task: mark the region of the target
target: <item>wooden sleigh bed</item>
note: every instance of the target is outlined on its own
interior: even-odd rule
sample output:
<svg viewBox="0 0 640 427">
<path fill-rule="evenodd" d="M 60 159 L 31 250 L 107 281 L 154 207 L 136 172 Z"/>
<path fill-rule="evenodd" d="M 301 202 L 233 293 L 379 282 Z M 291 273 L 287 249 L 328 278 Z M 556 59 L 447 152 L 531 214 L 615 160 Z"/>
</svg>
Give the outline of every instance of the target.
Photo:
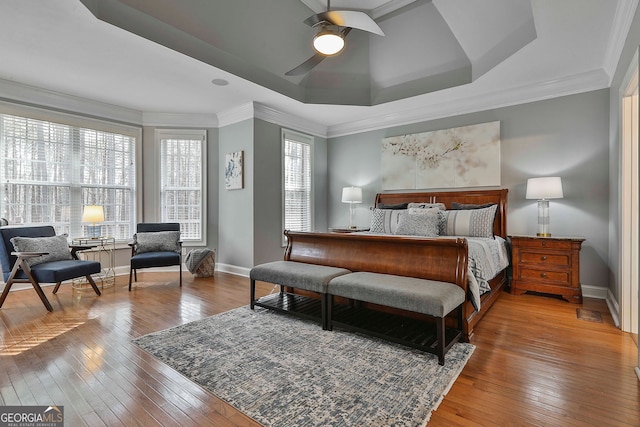
<svg viewBox="0 0 640 427">
<path fill-rule="evenodd" d="M 471 237 L 457 236 L 427 237 L 373 233 L 314 233 L 285 231 L 288 241 L 284 256 L 284 261 L 341 268 L 354 272 L 368 272 L 410 277 L 452 283 L 462 288 L 467 295 L 462 307 L 461 331 L 463 340 L 469 341 L 473 336 L 475 326 L 498 298 L 507 284 L 508 254 L 504 247 L 502 261 L 505 268 L 488 281 L 489 290 L 474 298 L 469 286 L 472 267 L 469 258 Z M 376 196 L 375 205 L 377 209 L 405 203 L 442 203 L 448 211 L 453 204 L 476 205 L 497 204 L 493 221 L 493 235 L 506 239 L 506 215 L 507 189 L 488 190 L 393 193 L 381 193 Z M 304 297 L 319 295 L 313 292 L 309 293 L 304 287 L 288 288 L 287 292 L 290 297 L 300 293 L 302 300 L 283 298 L 282 294 L 269 296 L 273 301 L 255 300 L 253 284 L 251 299 L 253 304 L 311 318 L 318 317 L 319 305 L 311 303 L 307 315 L 304 307 L 308 300 Z M 364 308 L 421 320 L 429 320 L 419 314 L 373 304 L 359 302 Z M 491 216 L 484 223 L 490 236 Z M 489 237 L 483 240 L 495 241 Z"/>
<path fill-rule="evenodd" d="M 449 210 L 453 203 L 480 205 L 492 203 L 497 205 L 493 231 L 496 236 L 507 239 L 507 189 L 496 189 L 494 190 L 448 191 L 399 193 L 380 193 L 376 195 L 375 206 L 392 205 L 415 202 L 420 203 L 443 203 Z M 463 309 L 464 323 L 464 338 L 469 341 L 473 335 L 474 328 L 497 299 L 508 284 L 507 269 L 503 269 L 499 274 L 489 281 L 491 290 L 480 295 L 481 305 L 477 312 L 468 296 Z M 425 244 L 429 244 L 427 238 Z"/>
</svg>

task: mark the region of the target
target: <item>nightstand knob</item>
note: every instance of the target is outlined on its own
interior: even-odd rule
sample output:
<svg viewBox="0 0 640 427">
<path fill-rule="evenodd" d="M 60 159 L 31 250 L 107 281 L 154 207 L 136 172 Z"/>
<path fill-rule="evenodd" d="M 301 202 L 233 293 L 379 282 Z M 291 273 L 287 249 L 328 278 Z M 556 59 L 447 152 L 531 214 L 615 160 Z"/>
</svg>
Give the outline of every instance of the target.
<svg viewBox="0 0 640 427">
<path fill-rule="evenodd" d="M 541 259 L 543 261 L 547 260 L 547 256 L 542 256 Z"/>
<path fill-rule="evenodd" d="M 546 246 L 546 243 L 548 243 L 544 241 L 540 244 L 542 244 L 542 246 Z"/>
<path fill-rule="evenodd" d="M 541 273 L 541 277 L 546 277 L 547 276 L 546 272 L 542 272 L 544 273 Z"/>
</svg>

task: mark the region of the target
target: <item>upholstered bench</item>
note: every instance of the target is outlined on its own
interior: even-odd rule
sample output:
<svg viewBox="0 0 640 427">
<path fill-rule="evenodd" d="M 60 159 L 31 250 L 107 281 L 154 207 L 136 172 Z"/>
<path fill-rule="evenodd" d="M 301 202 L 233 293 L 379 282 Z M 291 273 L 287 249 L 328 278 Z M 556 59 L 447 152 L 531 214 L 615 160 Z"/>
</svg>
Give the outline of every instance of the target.
<svg viewBox="0 0 640 427">
<path fill-rule="evenodd" d="M 255 266 L 250 270 L 251 296 L 250 308 L 257 306 L 283 311 L 308 318 L 317 318 L 317 315 L 289 309 L 284 309 L 283 305 L 289 300 L 293 300 L 294 295 L 290 295 L 288 299 L 284 291 L 286 287 L 295 288 L 320 293 L 320 311 L 319 315 L 323 329 L 327 327 L 326 318 L 327 284 L 335 278 L 352 272 L 344 268 L 319 265 L 290 261 L 276 261 Z M 255 299 L 255 281 L 272 283 L 280 286 L 280 294 L 277 304 Z"/>
<path fill-rule="evenodd" d="M 395 275 L 366 272 L 357 272 L 338 276 L 330 280 L 326 291 L 327 295 L 327 308 L 326 323 L 327 329 L 331 330 L 334 323 L 364 332 L 371 332 L 366 329 L 353 328 L 352 324 L 333 321 L 333 296 L 339 296 L 353 300 L 366 302 L 424 314 L 436 318 L 436 347 L 428 345 L 423 347 L 412 345 L 437 355 L 440 365 L 444 365 L 444 357 L 446 352 L 462 335 L 462 305 L 465 300 L 465 293 L 463 289 L 452 283 Z M 457 320 L 458 324 L 451 338 L 447 341 L 445 327 L 445 316 L 457 309 Z M 406 343 L 393 339 L 397 342 Z M 372 334 L 377 336 L 381 334 Z"/>
</svg>

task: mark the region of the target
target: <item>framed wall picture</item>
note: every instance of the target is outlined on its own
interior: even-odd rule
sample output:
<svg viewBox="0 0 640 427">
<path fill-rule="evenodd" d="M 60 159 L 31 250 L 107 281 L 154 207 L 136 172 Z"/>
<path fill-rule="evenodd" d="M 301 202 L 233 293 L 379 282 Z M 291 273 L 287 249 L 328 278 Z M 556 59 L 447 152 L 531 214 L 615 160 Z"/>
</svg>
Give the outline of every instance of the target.
<svg viewBox="0 0 640 427">
<path fill-rule="evenodd" d="M 225 154 L 225 186 L 226 190 L 243 189 L 243 151 L 238 151 L 236 152 Z"/>
</svg>

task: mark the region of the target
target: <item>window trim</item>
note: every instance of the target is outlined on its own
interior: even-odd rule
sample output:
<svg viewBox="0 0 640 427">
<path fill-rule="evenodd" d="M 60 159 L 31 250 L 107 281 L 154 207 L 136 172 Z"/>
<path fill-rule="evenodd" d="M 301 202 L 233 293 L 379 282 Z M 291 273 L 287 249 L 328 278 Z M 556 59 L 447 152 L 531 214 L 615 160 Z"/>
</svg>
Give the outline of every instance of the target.
<svg viewBox="0 0 640 427">
<path fill-rule="evenodd" d="M 310 202 L 310 226 L 311 230 L 315 229 L 315 167 L 314 163 L 315 149 L 314 143 L 315 139 L 313 136 L 285 128 L 281 128 L 281 209 L 281 229 L 283 233 L 285 229 L 285 213 L 286 215 L 285 204 L 285 140 L 288 139 L 304 144 L 308 144 L 310 148 L 310 175 L 311 179 Z M 282 233 L 282 246 L 286 247 L 286 237 Z"/>
<path fill-rule="evenodd" d="M 154 140 L 157 144 L 157 180 L 158 184 L 157 191 L 158 196 L 157 205 L 161 221 L 164 214 L 162 205 L 163 201 L 162 192 L 162 171 L 163 167 L 162 162 L 162 139 L 201 139 L 201 188 L 202 196 L 200 201 L 201 217 L 200 223 L 201 229 L 201 239 L 182 239 L 185 246 L 194 247 L 206 247 L 208 231 L 207 224 L 207 199 L 208 201 L 207 192 L 207 146 L 208 134 L 206 129 L 187 129 L 165 128 L 156 128 L 154 132 Z"/>
</svg>

